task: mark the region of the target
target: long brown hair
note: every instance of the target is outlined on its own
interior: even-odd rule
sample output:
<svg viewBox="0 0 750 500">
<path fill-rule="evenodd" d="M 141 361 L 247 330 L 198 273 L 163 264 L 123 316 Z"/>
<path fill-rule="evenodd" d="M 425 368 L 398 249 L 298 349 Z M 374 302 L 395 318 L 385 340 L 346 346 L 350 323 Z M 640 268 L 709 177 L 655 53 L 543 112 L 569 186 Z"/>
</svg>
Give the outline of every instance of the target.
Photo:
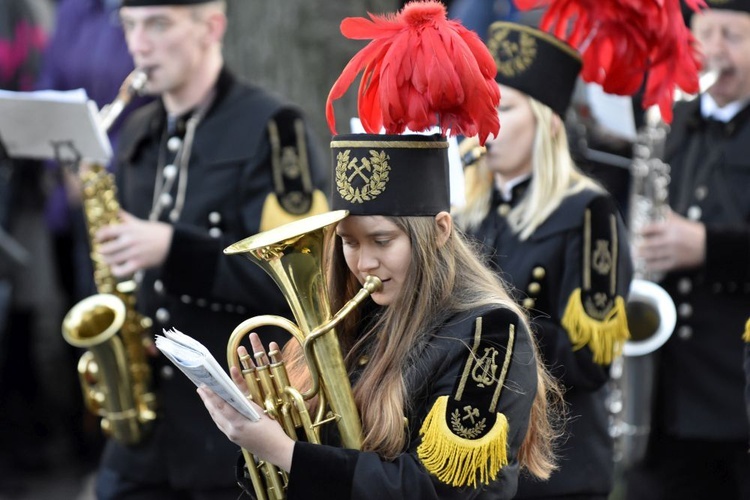
<svg viewBox="0 0 750 500">
<path fill-rule="evenodd" d="M 364 434 L 363 449 L 376 452 L 385 459 L 392 459 L 404 451 L 408 438 L 403 419 L 409 402 L 404 375 L 414 348 L 422 338 L 434 332 L 449 316 L 485 305 L 498 304 L 512 310 L 526 323 L 526 315 L 510 297 L 500 280 L 477 256 L 454 228 L 444 245 L 439 245 L 439 229 L 433 217 L 388 217 L 410 237 L 412 255 L 409 274 L 398 299 L 390 306 L 383 308 L 382 314 L 362 331 L 363 309 L 354 310 L 336 329 L 349 366 L 355 363 L 352 353 L 360 352 L 359 346 L 370 342 L 370 359 L 353 388 L 354 398 L 362 420 Z M 557 385 L 546 370 L 537 353 L 538 386 L 527 434 L 519 454 L 520 465 L 539 478 L 547 478 L 554 468 L 552 443 L 557 435 L 552 414 L 559 409 L 560 393 Z M 344 261 L 341 239 L 331 234 L 328 256 L 329 286 L 332 310 L 336 311 L 359 290 L 360 285 Z M 285 357 L 289 363 L 290 377 L 297 387 L 309 388 L 309 377 L 297 342 L 290 342 L 285 348 Z"/>
</svg>

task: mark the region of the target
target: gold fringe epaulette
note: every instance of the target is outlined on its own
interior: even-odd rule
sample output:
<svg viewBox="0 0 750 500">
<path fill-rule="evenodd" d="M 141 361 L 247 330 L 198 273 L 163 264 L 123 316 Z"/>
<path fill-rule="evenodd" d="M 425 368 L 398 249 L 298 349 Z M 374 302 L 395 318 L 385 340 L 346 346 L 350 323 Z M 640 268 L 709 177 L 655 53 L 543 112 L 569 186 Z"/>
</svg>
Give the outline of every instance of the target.
<svg viewBox="0 0 750 500">
<path fill-rule="evenodd" d="M 426 418 L 420 430 L 422 441 L 417 450 L 418 455 L 425 468 L 442 482 L 457 487 L 470 486 L 475 487 L 479 484 L 487 484 L 496 478 L 501 468 L 508 464 L 507 449 L 508 421 L 502 413 L 497 413 L 497 417 L 492 429 L 479 439 L 466 439 L 458 436 L 447 426 L 446 415 L 448 396 L 441 396 L 436 401 Z"/>
<path fill-rule="evenodd" d="M 626 315 L 625 300 L 619 296 L 615 297 L 613 306 L 603 319 L 596 319 L 587 314 L 584 308 L 581 297 L 581 289 L 577 289 L 570 295 L 561 323 L 567 331 L 575 351 L 587 345 L 592 352 L 594 362 L 604 365 L 610 364 L 613 360 L 621 354 L 624 343 L 629 337 L 629 332 Z"/>
</svg>

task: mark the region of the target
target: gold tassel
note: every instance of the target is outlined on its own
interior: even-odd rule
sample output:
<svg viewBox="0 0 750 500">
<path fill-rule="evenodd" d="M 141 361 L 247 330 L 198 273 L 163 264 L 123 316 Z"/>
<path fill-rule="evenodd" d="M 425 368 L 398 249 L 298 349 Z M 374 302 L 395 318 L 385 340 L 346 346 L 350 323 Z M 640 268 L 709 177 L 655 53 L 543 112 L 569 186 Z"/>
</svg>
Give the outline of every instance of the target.
<svg viewBox="0 0 750 500">
<path fill-rule="evenodd" d="M 445 419 L 448 396 L 441 396 L 436 401 L 426 418 L 420 430 L 422 441 L 417 450 L 418 455 L 425 468 L 442 482 L 457 487 L 469 486 L 476 487 L 477 483 L 486 484 L 495 479 L 500 469 L 508 463 L 507 448 L 508 423 L 504 414 L 498 413 L 494 426 L 485 436 L 475 440 L 462 438 L 454 434 L 448 427 Z"/>
<path fill-rule="evenodd" d="M 749 317 L 745 325 L 745 330 L 743 336 L 743 340 L 746 342 L 750 342 L 750 319 Z"/>
<path fill-rule="evenodd" d="M 613 360 L 621 354 L 624 342 L 629 338 L 629 332 L 627 322 L 625 303 L 624 298 L 616 296 L 614 305 L 603 320 L 598 320 L 590 316 L 585 312 L 581 298 L 581 289 L 576 289 L 570 297 L 562 319 L 562 325 L 567 331 L 575 351 L 588 345 L 593 354 L 594 362 L 604 365 L 610 364 Z"/>
</svg>

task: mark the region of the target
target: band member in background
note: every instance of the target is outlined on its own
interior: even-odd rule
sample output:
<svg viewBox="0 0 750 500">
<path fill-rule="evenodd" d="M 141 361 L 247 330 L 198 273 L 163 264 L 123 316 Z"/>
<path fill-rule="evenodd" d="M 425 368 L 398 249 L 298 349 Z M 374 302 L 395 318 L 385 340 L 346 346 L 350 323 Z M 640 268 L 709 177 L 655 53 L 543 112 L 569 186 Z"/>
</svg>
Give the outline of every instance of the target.
<svg viewBox="0 0 750 500">
<path fill-rule="evenodd" d="M 441 135 L 400 135 L 406 127 L 419 131 L 438 123 L 445 134 L 447 122 L 455 133 L 478 133 L 482 139 L 497 131 L 497 91 L 492 60 L 478 36 L 445 17 L 445 7 L 437 1 L 408 3 L 396 17 L 348 18 L 341 25 L 347 37 L 375 39 L 351 61 L 329 94 L 329 104 L 342 95 L 365 64 L 364 81 L 380 82 L 360 96 L 360 116 L 368 134 L 334 136 L 331 144 L 335 181 L 331 208 L 351 211 L 331 235 L 328 275 L 333 310 L 337 310 L 354 295 L 369 274 L 381 278 L 384 287 L 337 326 L 363 429 L 362 451 L 339 448 L 335 434 L 324 433 L 322 445 L 292 440 L 275 420 L 263 415 L 258 423 L 249 421 L 205 387 L 198 390 L 215 423 L 234 443 L 289 472 L 288 498 L 307 498 L 311 491 L 321 498 L 341 499 L 420 498 L 513 498 L 521 470 L 544 480 L 555 466 L 551 446 L 556 432 L 550 421 L 556 387 L 540 360 L 522 309 L 515 304 L 496 276 L 471 251 L 453 225 L 450 210 L 446 139 Z M 301 352 L 298 342 L 288 343 L 283 355 L 293 368 L 299 367 Z M 309 386 L 308 370 L 290 370 L 297 387 Z M 447 52 L 436 62 L 431 51 L 421 52 L 419 46 Z M 412 106 L 399 108 L 398 98 L 409 94 Z M 242 376 L 233 368 L 234 381 L 244 388 Z M 329 122 L 333 132 L 333 108 L 329 106 Z M 467 65 L 453 68 L 453 62 L 461 60 Z M 462 101 L 470 87 L 475 95 Z M 387 134 L 378 135 L 382 123 Z"/>
<path fill-rule="evenodd" d="M 100 229 L 97 236 L 103 258 L 117 277 L 139 276 L 138 307 L 154 321 L 154 331 L 181 326 L 210 349 L 217 358 L 223 359 L 227 336 L 246 317 L 262 311 L 289 314 L 283 297 L 267 275 L 248 263 L 223 257 L 222 250 L 229 244 L 290 213 L 300 215 L 312 209 L 313 198 L 300 182 L 308 168 L 315 182 L 321 177 L 320 164 L 299 111 L 259 87 L 239 82 L 223 64 L 221 46 L 227 22 L 224 0 L 124 0 L 119 13 L 127 43 L 136 66 L 148 72 L 147 92 L 158 99 L 131 115 L 123 128 L 116 154 L 116 173 L 122 208 L 121 223 Z M 107 443 L 97 478 L 98 499 L 155 498 L 236 499 L 234 468 L 238 452 L 215 427 L 195 396 L 191 381 L 175 375 L 172 365 L 162 357 L 156 359 L 154 369 L 159 418 L 146 441 L 138 446 L 124 446 L 112 440 Z M 274 169 L 285 166 L 279 173 L 280 185 L 275 183 Z"/>
<path fill-rule="evenodd" d="M 545 363 L 564 386 L 569 419 L 559 450 L 560 468 L 545 483 L 522 475 L 517 498 L 546 498 L 606 499 L 613 486 L 613 442 L 608 430 L 607 392 L 608 368 L 629 335 L 624 306 L 632 274 L 626 229 L 610 194 L 578 169 L 571 158 L 563 120 L 581 67 L 581 56 L 575 49 L 544 31 L 512 23 L 498 21 L 491 26 L 487 42 L 498 66 L 497 79 L 502 97 L 498 112 L 502 126 L 499 135 L 487 142 L 487 153 L 467 171 L 466 205 L 455 214 L 458 224 L 482 243 L 496 271 L 512 286 L 514 299 L 527 310 Z M 509 47 L 523 47 L 515 52 Z"/>
<path fill-rule="evenodd" d="M 642 499 L 694 498 L 750 499 L 750 458 L 747 452 L 750 434 L 744 401 L 743 347 L 742 334 L 746 327 L 750 289 L 750 202 L 746 193 L 750 182 L 750 38 L 750 1 L 708 1 L 709 9 L 693 14 L 689 24 L 704 58 L 704 69 L 718 71 L 718 81 L 697 99 L 675 105 L 674 122 L 667 140 L 665 160 L 671 166 L 670 203 L 672 211 L 665 222 L 646 226 L 643 231 L 644 242 L 637 252 L 651 270 L 667 274 L 661 283 L 677 305 L 677 330 L 661 350 L 651 439 L 644 462 L 631 473 L 627 483 L 627 498 Z"/>
</svg>

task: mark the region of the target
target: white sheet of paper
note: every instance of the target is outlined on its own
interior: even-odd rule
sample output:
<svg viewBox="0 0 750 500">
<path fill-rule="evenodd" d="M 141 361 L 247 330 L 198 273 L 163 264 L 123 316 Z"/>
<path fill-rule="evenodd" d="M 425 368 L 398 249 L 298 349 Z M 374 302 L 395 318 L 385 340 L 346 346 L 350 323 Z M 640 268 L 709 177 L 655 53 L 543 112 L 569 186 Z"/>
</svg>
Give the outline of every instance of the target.
<svg viewBox="0 0 750 500">
<path fill-rule="evenodd" d="M 99 125 L 98 110 L 95 103 L 89 99 L 83 89 L 69 91 L 48 91 L 22 92 L 0 91 L 0 139 L 10 157 L 15 158 L 74 160 L 77 152 L 86 161 L 105 163 L 111 159 L 113 153 L 106 131 Z"/>
</svg>

